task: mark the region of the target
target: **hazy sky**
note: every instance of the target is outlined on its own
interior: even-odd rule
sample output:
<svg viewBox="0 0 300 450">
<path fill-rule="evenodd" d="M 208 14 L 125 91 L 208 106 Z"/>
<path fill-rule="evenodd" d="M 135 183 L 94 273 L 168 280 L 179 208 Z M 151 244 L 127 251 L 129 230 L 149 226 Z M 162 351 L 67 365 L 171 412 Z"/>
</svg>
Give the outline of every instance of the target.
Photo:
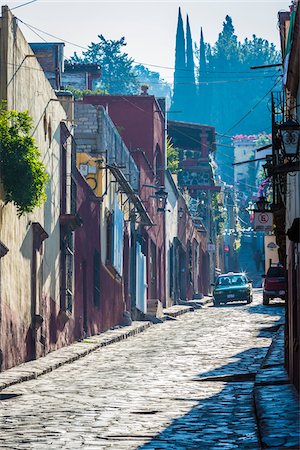
<svg viewBox="0 0 300 450">
<path fill-rule="evenodd" d="M 229 1 L 160 1 L 145 2 L 139 1 L 71 1 L 39 0 L 34 3 L 13 10 L 14 14 L 20 19 L 30 25 L 85 48 L 92 41 L 97 41 L 97 35 L 102 34 L 109 39 L 117 39 L 124 35 L 127 42 L 126 52 L 137 62 L 142 62 L 151 69 L 159 71 L 167 81 L 172 81 L 173 71 L 169 69 L 153 67 L 149 65 L 166 66 L 172 68 L 174 64 L 174 54 L 178 7 L 181 6 L 184 22 L 187 13 L 189 16 L 193 40 L 199 43 L 200 29 L 202 25 L 205 40 L 211 43 L 215 42 L 221 29 L 226 13 L 232 17 L 237 36 L 241 40 L 254 34 L 269 40 L 279 46 L 279 34 L 277 26 L 277 13 L 281 10 L 288 10 L 290 1 L 283 0 L 247 1 L 243 0 Z M 19 23 L 28 41 L 33 42 L 42 40 L 25 25 Z M 66 43 L 64 55 L 69 56 L 76 50 L 80 55 L 82 50 Z M 7 1 L 8 7 L 13 8 L 27 1 Z M 59 40 L 36 31 L 46 41 L 57 41 Z"/>
</svg>

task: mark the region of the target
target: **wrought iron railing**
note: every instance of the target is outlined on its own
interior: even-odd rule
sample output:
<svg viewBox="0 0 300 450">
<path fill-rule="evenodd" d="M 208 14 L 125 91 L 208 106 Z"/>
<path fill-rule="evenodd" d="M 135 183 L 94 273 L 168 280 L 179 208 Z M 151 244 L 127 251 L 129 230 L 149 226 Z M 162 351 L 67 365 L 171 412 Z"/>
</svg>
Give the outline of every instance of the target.
<svg viewBox="0 0 300 450">
<path fill-rule="evenodd" d="M 105 153 L 107 159 L 106 163 L 110 165 L 116 165 L 123 173 L 126 179 L 134 190 L 138 191 L 139 187 L 139 170 L 130 153 L 123 141 L 115 126 L 104 108 L 99 108 L 99 142 L 97 146 L 101 153 Z"/>
</svg>

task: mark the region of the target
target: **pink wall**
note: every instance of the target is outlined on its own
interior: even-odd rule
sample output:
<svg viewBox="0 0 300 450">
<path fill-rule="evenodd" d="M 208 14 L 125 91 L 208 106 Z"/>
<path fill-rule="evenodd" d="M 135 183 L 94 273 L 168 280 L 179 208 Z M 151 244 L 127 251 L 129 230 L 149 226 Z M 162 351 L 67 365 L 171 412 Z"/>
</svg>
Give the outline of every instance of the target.
<svg viewBox="0 0 300 450">
<path fill-rule="evenodd" d="M 163 164 L 165 157 L 165 150 L 164 117 L 159 111 L 159 106 L 153 96 L 103 96 L 99 95 L 91 96 L 89 95 L 84 97 L 83 102 L 95 105 L 101 105 L 107 108 L 109 114 L 126 145 L 130 151 L 140 171 L 140 196 L 155 226 L 145 230 L 148 238 L 148 284 L 150 287 L 149 268 L 149 259 L 150 239 L 156 244 L 157 278 L 161 278 L 157 288 L 156 297 L 165 305 L 166 300 L 165 285 L 165 218 L 164 213 L 158 213 L 154 198 L 149 197 L 155 194 L 155 189 L 143 186 L 145 184 L 155 185 L 157 181 L 155 177 L 155 159 L 157 144 L 161 150 L 161 159 Z M 150 291 L 147 298 L 151 298 Z M 163 181 L 163 175 L 160 180 Z"/>
<path fill-rule="evenodd" d="M 83 221 L 83 226 L 77 229 L 75 233 L 75 303 L 74 307 L 75 321 L 75 340 L 84 337 L 84 327 L 88 335 L 92 335 L 104 331 L 113 326 L 120 324 L 125 305 L 123 297 L 122 280 L 117 279 L 116 275 L 113 270 L 103 266 L 100 258 L 100 298 L 99 305 L 95 305 L 94 300 L 94 252 L 97 251 L 100 257 L 101 252 L 100 245 L 100 204 L 90 188 L 82 177 L 77 171 L 77 203 L 78 213 Z M 86 278 L 84 283 L 84 270 L 86 274 Z"/>
</svg>

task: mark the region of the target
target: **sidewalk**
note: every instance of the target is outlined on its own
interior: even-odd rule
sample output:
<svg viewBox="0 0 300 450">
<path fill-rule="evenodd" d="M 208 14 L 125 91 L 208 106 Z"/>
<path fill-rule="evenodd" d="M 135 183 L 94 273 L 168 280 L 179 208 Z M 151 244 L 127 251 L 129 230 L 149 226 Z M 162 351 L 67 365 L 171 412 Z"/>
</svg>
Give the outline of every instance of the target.
<svg viewBox="0 0 300 450">
<path fill-rule="evenodd" d="M 100 348 L 128 338 L 144 331 L 154 324 L 147 321 L 135 321 L 130 326 L 116 327 L 100 334 L 89 337 L 80 342 L 77 342 L 47 354 L 47 355 L 36 360 L 30 361 L 17 366 L 0 373 L 0 391 L 10 386 L 33 379 L 52 371 L 61 366 L 72 362 Z M 190 306 L 176 305 L 164 310 L 165 317 L 171 317 L 175 318 L 180 315 L 190 312 L 195 309 Z"/>
<path fill-rule="evenodd" d="M 295 389 L 290 383 L 284 367 L 284 328 L 282 325 L 274 338 L 261 367 L 256 376 L 254 390 L 254 397 L 262 448 L 276 450 L 287 448 L 292 449 L 300 449 L 300 420 L 299 395 Z"/>
</svg>

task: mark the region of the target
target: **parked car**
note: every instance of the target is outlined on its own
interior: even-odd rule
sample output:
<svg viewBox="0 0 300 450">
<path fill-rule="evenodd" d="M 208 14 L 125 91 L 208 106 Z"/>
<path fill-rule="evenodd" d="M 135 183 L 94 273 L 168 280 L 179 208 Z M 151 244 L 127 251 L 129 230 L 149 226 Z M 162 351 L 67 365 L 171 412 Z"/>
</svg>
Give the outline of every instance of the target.
<svg viewBox="0 0 300 450">
<path fill-rule="evenodd" d="M 286 275 L 285 270 L 282 265 L 278 264 L 272 264 L 269 268 L 266 274 L 263 275 L 263 281 L 262 285 L 263 289 L 263 304 L 268 306 L 270 299 L 279 298 L 285 301 L 286 295 Z"/>
<path fill-rule="evenodd" d="M 245 273 L 235 273 L 231 272 L 229 273 L 220 275 L 217 280 L 214 286 L 213 297 L 213 302 L 216 307 L 222 303 L 224 303 L 244 301 L 249 304 L 253 301 L 252 280 L 249 280 Z"/>
</svg>

